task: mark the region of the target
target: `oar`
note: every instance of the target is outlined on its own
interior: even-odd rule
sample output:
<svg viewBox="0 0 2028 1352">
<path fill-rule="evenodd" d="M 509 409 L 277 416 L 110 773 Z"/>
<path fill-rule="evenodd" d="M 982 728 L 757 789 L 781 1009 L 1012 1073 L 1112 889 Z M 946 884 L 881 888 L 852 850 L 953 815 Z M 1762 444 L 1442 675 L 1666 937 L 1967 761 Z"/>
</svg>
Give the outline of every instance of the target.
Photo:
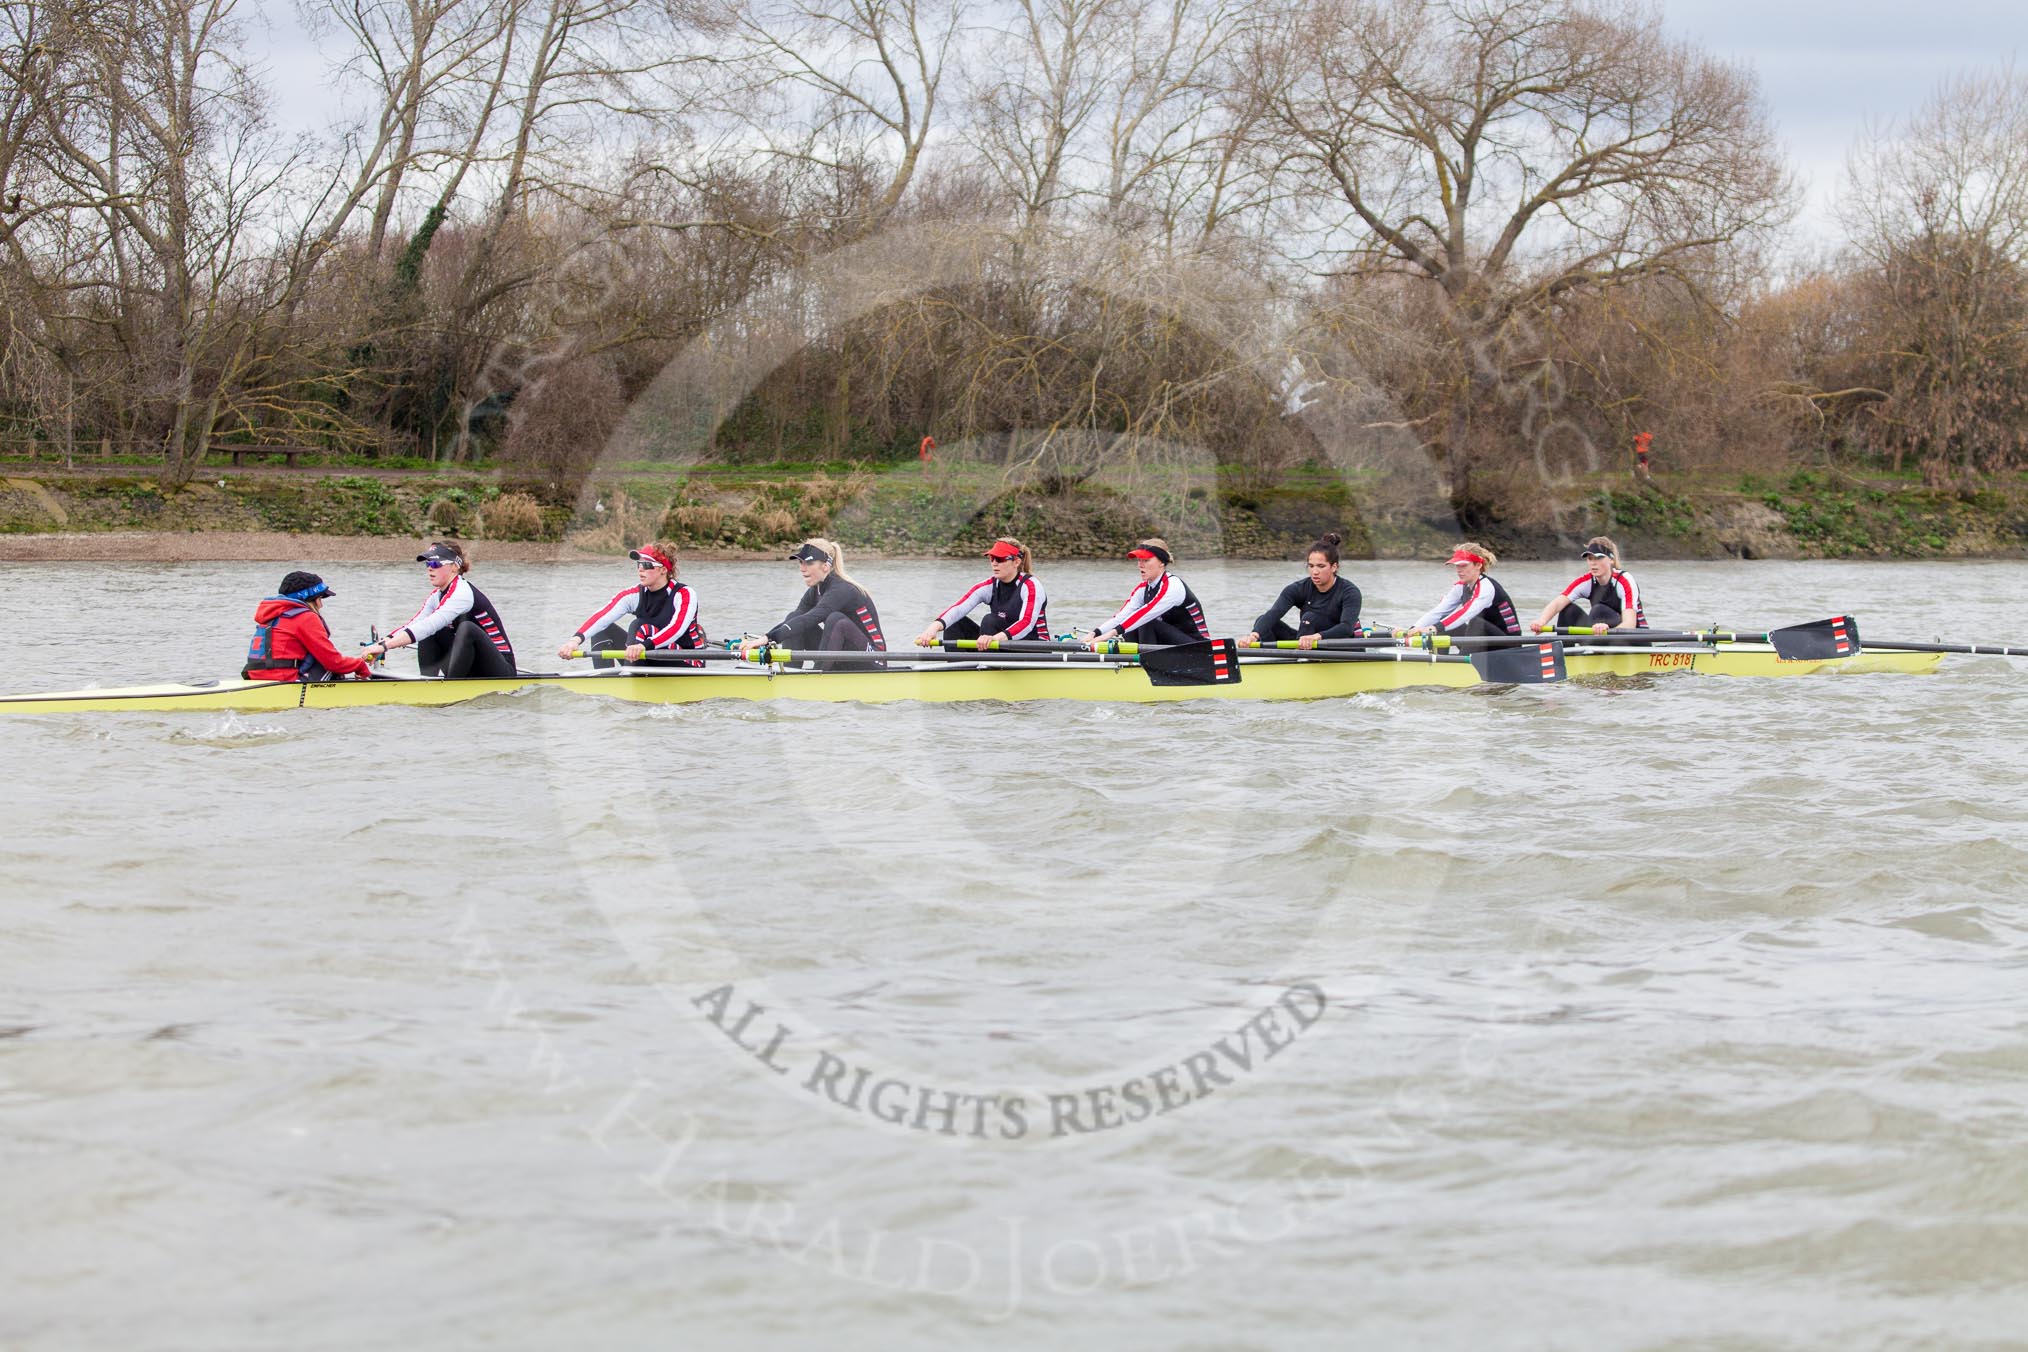
<svg viewBox="0 0 2028 1352">
<path fill-rule="evenodd" d="M 2000 656 L 2014 658 L 2028 658 L 2028 648 L 1985 644 L 1931 643 L 1873 640 L 1868 639 L 1865 645 L 1868 649 L 1894 651 Z"/>
<path fill-rule="evenodd" d="M 1328 662 L 1467 663 L 1472 659 L 1462 654 L 1431 650 L 1419 647 L 1390 646 L 1381 649 L 1340 650 L 1318 647 L 1300 651 L 1290 651 L 1241 647 L 1238 651 L 1242 663 L 1281 664 L 1298 664 L 1308 662 Z"/>
<path fill-rule="evenodd" d="M 1468 654 L 1436 652 L 1420 648 L 1398 647 L 1382 650 L 1337 650 L 1319 647 L 1301 651 L 1286 651 L 1291 645 L 1284 644 L 1271 651 L 1240 650 L 1247 661 L 1270 663 L 1353 662 L 1471 663 L 1485 682 L 1499 684 L 1547 683 L 1567 679 L 1562 640 L 1535 639 L 1529 646 L 1490 648 Z"/>
<path fill-rule="evenodd" d="M 1227 638 L 1196 643 L 1163 647 L 1148 646 L 1139 649 L 1138 664 L 1148 673 L 1152 686 L 1235 684 L 1242 679 L 1234 640 Z"/>
<path fill-rule="evenodd" d="M 893 666 L 940 664 L 1014 666 L 1079 664 L 1129 666 L 1140 664 L 1143 658 L 1130 654 L 1115 654 L 1074 651 L 1033 653 L 958 653 L 938 651 L 813 650 L 766 646 L 755 650 L 754 663 L 783 665 L 809 661 L 845 664 L 881 664 Z M 680 661 L 681 657 L 669 657 L 664 661 Z"/>
<path fill-rule="evenodd" d="M 1627 648 L 1663 644 L 1767 643 L 1775 649 L 1777 656 L 1786 660 L 1827 660 L 1854 655 L 1862 649 L 1856 620 L 1849 616 L 1839 616 L 1764 632 L 1733 631 L 1715 628 L 1701 631 L 1614 630 L 1600 636 L 1583 627 L 1556 630 L 1552 632 L 1622 650 Z M 1527 646 L 1543 641 L 1541 635 L 1454 636 L 1450 641 L 1454 648 L 1484 650 Z"/>
<path fill-rule="evenodd" d="M 666 664 L 687 664 L 702 661 L 740 661 L 740 653 L 719 649 L 701 648 L 697 649 L 655 649 L 644 651 L 639 658 L 629 658 L 624 648 L 593 651 L 575 650 L 569 655 L 573 658 L 593 657 L 616 662 L 645 665 Z"/>
<path fill-rule="evenodd" d="M 1087 644 L 1073 640 L 1009 640 L 996 637 L 977 639 L 945 639 L 940 646 L 945 650 L 1008 653 L 1031 652 L 1065 652 L 1090 651 Z M 1107 647 L 1129 652 L 1133 651 L 1136 645 L 1114 643 Z"/>
<path fill-rule="evenodd" d="M 653 649 L 630 661 L 635 665 L 686 665 L 701 661 L 748 661 L 760 665 L 813 661 L 905 664 L 909 662 L 1018 665 L 1047 664 L 1081 660 L 1095 664 L 1132 665 L 1137 657 L 1075 652 L 995 655 L 991 656 L 934 651 L 918 652 L 797 650 L 760 644 L 751 659 L 738 652 L 709 649 Z M 623 650 L 604 650 L 594 653 L 576 652 L 573 657 L 593 656 L 622 663 L 630 662 Z"/>
<path fill-rule="evenodd" d="M 1999 656 L 2014 658 L 2028 658 L 2028 648 L 1985 644 L 1930 643 L 1868 639 L 1865 645 L 1868 649 L 1896 651 Z"/>
<path fill-rule="evenodd" d="M 1451 641 L 1448 635 L 1428 634 L 1409 640 L 1395 634 L 1353 638 L 1325 639 L 1306 647 L 1293 640 L 1266 640 L 1240 647 L 1243 654 L 1268 651 L 1354 651 L 1409 646 L 1443 649 L 1450 646 Z"/>
<path fill-rule="evenodd" d="M 1560 682 L 1568 678 L 1562 642 L 1539 641 L 1531 647 L 1506 647 L 1475 652 L 1470 659 L 1482 680 L 1489 683 L 1522 684 Z"/>
<path fill-rule="evenodd" d="M 1865 646 L 1881 653 L 1968 653 L 1973 657 L 2028 657 L 2028 649 L 2011 649 L 1995 643 L 1907 643 L 1901 639 L 1868 639 Z"/>
<path fill-rule="evenodd" d="M 810 651 L 769 648 L 764 660 L 783 664 L 801 661 L 849 664 L 881 664 L 936 663 L 1020 665 L 1075 665 L 1136 666 L 1146 672 L 1153 686 L 1228 684 L 1240 681 L 1239 666 L 1231 639 L 1179 645 L 1155 646 L 1118 645 L 1121 651 L 1092 652 L 1079 647 L 1054 647 L 1035 650 L 989 648 L 984 653 L 925 650 L 914 652 Z"/>
<path fill-rule="evenodd" d="M 1862 647 L 1856 620 L 1849 616 L 1839 616 L 1770 631 L 1765 640 L 1773 646 L 1778 657 L 1787 660 L 1829 660 L 1858 654 Z"/>
</svg>

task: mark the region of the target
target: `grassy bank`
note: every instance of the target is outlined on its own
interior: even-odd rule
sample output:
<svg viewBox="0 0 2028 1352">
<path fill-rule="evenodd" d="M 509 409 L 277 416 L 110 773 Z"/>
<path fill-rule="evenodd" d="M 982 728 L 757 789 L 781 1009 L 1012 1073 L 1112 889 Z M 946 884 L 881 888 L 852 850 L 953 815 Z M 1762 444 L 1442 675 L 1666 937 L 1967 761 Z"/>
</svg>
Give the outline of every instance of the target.
<svg viewBox="0 0 2028 1352">
<path fill-rule="evenodd" d="M 403 538 L 448 534 L 481 540 L 560 541 L 599 551 L 664 536 L 701 553 L 771 553 L 808 534 L 831 534 L 853 547 L 889 554 L 968 555 L 999 534 L 1016 534 L 1045 557 L 1112 557 L 1133 537 L 1162 534 L 1185 556 L 1291 557 L 1324 531 L 1337 530 L 1351 556 L 1406 557 L 1433 554 L 1458 535 L 1458 525 L 1438 503 L 1384 505 L 1379 486 L 1328 470 L 1297 471 L 1265 484 L 1235 481 L 1210 468 L 1079 479 L 1043 477 L 1017 481 L 990 465 L 935 465 L 867 470 L 846 464 L 627 469 L 601 477 L 577 507 L 540 502 L 483 474 L 407 470 L 215 472 L 173 492 L 140 474 L 52 472 L 46 463 L 0 468 L 0 534 L 133 531 L 209 533 L 273 532 Z M 1632 557 L 1911 558 L 2028 555 L 2028 484 L 1993 480 L 1971 493 L 1940 492 L 1913 481 L 1855 477 L 1819 471 L 1762 479 L 1749 476 L 1668 479 L 1642 484 L 1607 478 L 1564 494 L 1562 513 L 1498 523 L 1475 532 L 1511 558 L 1562 556 L 1573 537 L 1609 530 Z"/>
</svg>

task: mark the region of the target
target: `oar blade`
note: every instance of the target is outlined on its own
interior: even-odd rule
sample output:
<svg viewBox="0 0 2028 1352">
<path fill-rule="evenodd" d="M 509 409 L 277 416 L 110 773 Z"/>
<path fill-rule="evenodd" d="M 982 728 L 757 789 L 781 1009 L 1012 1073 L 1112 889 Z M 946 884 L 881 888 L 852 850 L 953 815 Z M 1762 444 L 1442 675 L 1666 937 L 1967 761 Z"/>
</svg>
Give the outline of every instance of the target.
<svg viewBox="0 0 2028 1352">
<path fill-rule="evenodd" d="M 1471 661 L 1483 682 L 1502 684 L 1527 684 L 1557 682 L 1567 678 L 1562 643 L 1545 641 L 1531 645 L 1485 649 L 1471 654 Z"/>
<path fill-rule="evenodd" d="M 1139 652 L 1138 662 L 1154 686 L 1194 686 L 1236 683 L 1241 679 L 1235 640 L 1227 638 Z"/>
<path fill-rule="evenodd" d="M 1838 616 L 1827 619 L 1770 631 L 1767 638 L 1780 659 L 1794 661 L 1819 661 L 1851 656 L 1862 650 L 1856 620 L 1850 616 Z"/>
</svg>

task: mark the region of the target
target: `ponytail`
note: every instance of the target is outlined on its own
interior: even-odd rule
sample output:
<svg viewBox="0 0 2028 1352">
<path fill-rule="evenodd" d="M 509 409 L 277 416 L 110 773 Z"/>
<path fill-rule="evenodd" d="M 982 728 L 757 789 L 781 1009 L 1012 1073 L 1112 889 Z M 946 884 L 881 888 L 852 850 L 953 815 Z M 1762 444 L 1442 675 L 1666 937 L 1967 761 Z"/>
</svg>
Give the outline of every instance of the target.
<svg viewBox="0 0 2028 1352">
<path fill-rule="evenodd" d="M 846 571 L 844 553 L 841 545 L 832 540 L 819 537 L 813 537 L 805 542 L 823 551 L 830 557 L 834 576 L 848 582 L 854 581 Z"/>
</svg>

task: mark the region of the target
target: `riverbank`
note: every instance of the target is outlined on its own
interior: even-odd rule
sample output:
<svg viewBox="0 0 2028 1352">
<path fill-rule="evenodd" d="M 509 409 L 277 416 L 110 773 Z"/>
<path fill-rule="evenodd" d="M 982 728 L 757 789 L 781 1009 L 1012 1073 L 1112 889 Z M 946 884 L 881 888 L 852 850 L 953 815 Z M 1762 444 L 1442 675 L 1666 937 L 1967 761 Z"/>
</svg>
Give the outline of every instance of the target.
<svg viewBox="0 0 2028 1352">
<path fill-rule="evenodd" d="M 1560 508 L 1534 507 L 1535 519 L 1501 521 L 1465 531 L 1441 501 L 1362 474 L 1315 468 L 1287 473 L 1266 484 L 1235 482 L 1212 470 L 1183 470 L 1109 479 L 1045 476 L 1021 480 L 992 465 L 637 468 L 602 476 L 576 507 L 549 502 L 476 471 L 220 469 L 169 491 L 139 471 L 53 471 L 47 464 L 0 467 L 0 560 L 328 560 L 366 563 L 406 557 L 418 537 L 450 535 L 483 542 L 491 558 L 526 560 L 606 554 L 651 538 L 670 538 L 696 558 L 770 557 L 794 540 L 822 533 L 875 556 L 972 556 L 997 534 L 1014 534 L 1047 558 L 1113 557 L 1123 540 L 1161 534 L 1185 557 L 1287 558 L 1325 531 L 1337 531 L 1352 557 L 1413 558 L 1437 553 L 1465 532 L 1515 559 L 1563 557 L 1573 540 L 1598 531 L 1614 533 L 1629 558 L 2028 558 L 2028 484 L 1996 479 L 1969 493 L 1937 491 L 1917 482 L 1815 471 L 1767 479 L 1739 475 L 1668 478 L 1642 484 L 1605 476 L 1561 494 Z"/>
</svg>

